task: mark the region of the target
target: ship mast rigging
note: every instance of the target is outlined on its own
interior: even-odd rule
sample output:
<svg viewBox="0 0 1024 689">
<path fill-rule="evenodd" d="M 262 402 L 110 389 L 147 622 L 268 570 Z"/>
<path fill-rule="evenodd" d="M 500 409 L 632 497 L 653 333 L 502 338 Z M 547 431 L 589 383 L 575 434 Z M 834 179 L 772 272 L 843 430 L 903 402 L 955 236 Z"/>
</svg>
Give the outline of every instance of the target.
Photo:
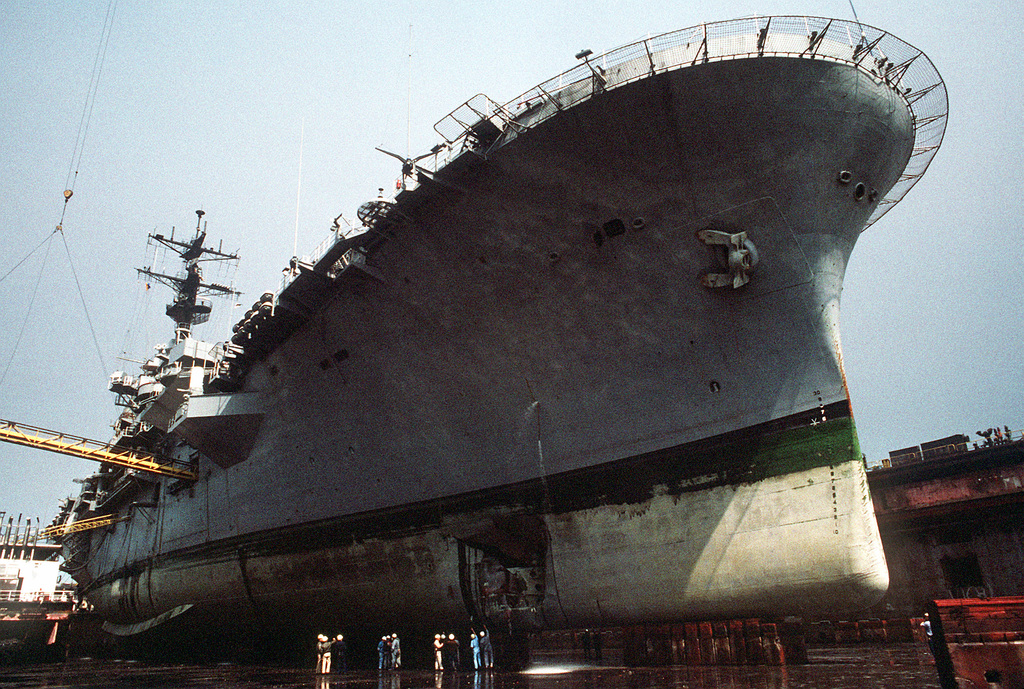
<svg viewBox="0 0 1024 689">
<path fill-rule="evenodd" d="M 178 241 L 159 234 L 149 234 L 150 240 L 163 246 L 178 254 L 185 265 L 185 276 L 174 276 L 156 272 L 149 268 L 138 268 L 138 273 L 154 279 L 176 290 L 174 301 L 166 306 L 166 315 L 175 322 L 175 342 L 180 342 L 190 335 L 192 326 L 207 321 L 212 308 L 209 302 L 199 299 L 200 294 L 213 294 L 223 296 L 240 296 L 239 292 L 228 286 L 203 281 L 200 263 L 212 261 L 238 261 L 238 254 L 228 253 L 203 246 L 207 232 L 201 227 L 204 211 L 196 210 L 198 218 L 195 237 L 189 242 Z"/>
</svg>

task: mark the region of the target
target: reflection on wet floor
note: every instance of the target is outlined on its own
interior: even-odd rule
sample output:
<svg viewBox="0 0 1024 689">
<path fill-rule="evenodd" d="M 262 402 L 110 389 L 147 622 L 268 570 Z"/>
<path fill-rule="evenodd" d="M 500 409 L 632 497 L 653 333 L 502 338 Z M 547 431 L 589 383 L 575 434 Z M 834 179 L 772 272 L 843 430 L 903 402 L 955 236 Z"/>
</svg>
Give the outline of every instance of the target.
<svg viewBox="0 0 1024 689">
<path fill-rule="evenodd" d="M 0 689 L 19 687 L 106 687 L 178 689 L 188 687 L 218 686 L 227 689 L 241 689 L 266 687 L 328 689 L 654 689 L 673 687 L 683 689 L 914 689 L 940 687 L 928 649 L 917 643 L 885 646 L 869 645 L 809 649 L 810 663 L 806 665 L 774 667 L 739 666 L 634 668 L 569 665 L 539 665 L 519 673 L 490 672 L 486 673 L 403 670 L 399 672 L 355 671 L 318 677 L 312 670 L 261 666 L 216 665 L 210 666 L 157 666 L 128 662 L 77 660 L 66 663 L 0 668 Z"/>
</svg>

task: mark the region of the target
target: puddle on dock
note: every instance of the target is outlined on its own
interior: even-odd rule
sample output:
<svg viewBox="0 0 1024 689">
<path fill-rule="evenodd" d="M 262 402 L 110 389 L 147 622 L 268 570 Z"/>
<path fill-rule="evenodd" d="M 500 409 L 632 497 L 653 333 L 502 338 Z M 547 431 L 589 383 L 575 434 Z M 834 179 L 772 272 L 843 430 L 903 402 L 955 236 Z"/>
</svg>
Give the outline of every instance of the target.
<svg viewBox="0 0 1024 689">
<path fill-rule="evenodd" d="M 866 645 L 809 649 L 810 664 L 779 667 L 743 666 L 630 668 L 571 665 L 535 665 L 525 672 L 510 673 L 495 671 L 488 673 L 460 672 L 443 673 L 404 669 L 399 672 L 355 671 L 318 677 L 312 670 L 250 665 L 147 665 L 125 661 L 75 660 L 64 663 L 0 668 L 0 689 L 31 687 L 71 688 L 100 687 L 143 689 L 179 689 L 217 686 L 223 689 L 289 688 L 336 689 L 658 689 L 662 688 L 699 689 L 903 689 L 940 688 L 928 649 L 920 644 Z"/>
</svg>

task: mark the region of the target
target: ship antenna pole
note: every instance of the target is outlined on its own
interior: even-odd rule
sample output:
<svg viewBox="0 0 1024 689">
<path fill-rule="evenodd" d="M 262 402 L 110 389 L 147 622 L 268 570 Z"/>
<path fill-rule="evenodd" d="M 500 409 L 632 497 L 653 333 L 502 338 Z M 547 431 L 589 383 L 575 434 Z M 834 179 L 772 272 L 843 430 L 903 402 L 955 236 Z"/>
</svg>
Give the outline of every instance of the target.
<svg viewBox="0 0 1024 689">
<path fill-rule="evenodd" d="M 850 7 L 856 22 L 861 31 L 861 42 L 862 44 L 866 41 L 862 40 L 866 37 L 864 32 L 863 27 L 859 20 L 859 18 L 857 14 L 852 0 L 849 0 Z"/>
<path fill-rule="evenodd" d="M 407 56 L 408 60 L 407 79 L 407 137 L 406 158 L 411 158 L 411 83 L 412 61 L 412 24 L 409 24 L 409 31 L 408 52 Z"/>
<path fill-rule="evenodd" d="M 304 141 L 304 116 L 301 121 L 300 140 L 299 164 L 296 203 L 296 209 L 293 251 L 292 255 L 297 257 L 297 246 L 299 222 L 299 215 L 301 186 L 302 164 Z"/>
<path fill-rule="evenodd" d="M 851 10 L 854 16 L 855 21 L 859 24 L 860 24 L 859 19 L 856 12 L 855 7 L 852 1 L 853 0 L 849 0 L 849 5 L 850 3 Z"/>
</svg>

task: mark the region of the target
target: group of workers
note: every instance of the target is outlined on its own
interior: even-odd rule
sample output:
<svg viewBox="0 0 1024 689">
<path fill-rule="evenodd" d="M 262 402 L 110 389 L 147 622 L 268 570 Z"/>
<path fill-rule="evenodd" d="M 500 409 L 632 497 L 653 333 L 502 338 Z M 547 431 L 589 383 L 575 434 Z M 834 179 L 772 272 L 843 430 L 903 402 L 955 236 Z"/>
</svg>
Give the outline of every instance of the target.
<svg viewBox="0 0 1024 689">
<path fill-rule="evenodd" d="M 316 645 L 318 673 L 345 672 L 347 668 L 346 647 L 343 635 L 339 634 L 333 640 L 323 634 L 319 634 Z M 454 634 L 435 634 L 433 644 L 435 661 L 434 666 L 436 671 L 458 670 L 461 665 L 460 643 Z M 378 667 L 380 671 L 401 669 L 402 664 L 400 639 L 396 633 L 382 636 L 377 646 L 378 656 Z M 470 646 L 474 670 L 493 669 L 493 650 L 490 637 L 483 629 L 479 632 L 470 630 Z"/>
<path fill-rule="evenodd" d="M 379 670 L 401 669 L 401 657 L 400 640 L 396 632 L 391 635 L 384 635 L 378 643 Z"/>
<path fill-rule="evenodd" d="M 997 426 L 981 431 L 981 429 L 975 433 L 984 439 L 983 443 L 984 447 L 990 447 L 994 445 L 998 445 L 1007 444 L 1013 441 L 1013 433 L 1009 427 L 1005 425 L 1002 430 Z M 975 441 L 973 449 L 977 449 L 978 445 Z"/>
<path fill-rule="evenodd" d="M 460 642 L 456 639 L 455 634 L 435 634 L 433 645 L 435 662 L 434 669 L 438 671 L 459 669 L 461 663 L 460 650 Z M 489 635 L 482 629 L 479 633 L 471 629 L 470 636 L 470 645 L 474 670 L 487 669 L 493 668 L 493 649 Z"/>
<path fill-rule="evenodd" d="M 332 663 L 335 672 L 343 672 L 347 671 L 346 647 L 343 636 L 339 633 L 334 640 L 330 639 L 325 634 L 320 634 L 316 645 L 317 655 L 317 672 L 321 674 L 329 674 L 332 670 Z"/>
</svg>

